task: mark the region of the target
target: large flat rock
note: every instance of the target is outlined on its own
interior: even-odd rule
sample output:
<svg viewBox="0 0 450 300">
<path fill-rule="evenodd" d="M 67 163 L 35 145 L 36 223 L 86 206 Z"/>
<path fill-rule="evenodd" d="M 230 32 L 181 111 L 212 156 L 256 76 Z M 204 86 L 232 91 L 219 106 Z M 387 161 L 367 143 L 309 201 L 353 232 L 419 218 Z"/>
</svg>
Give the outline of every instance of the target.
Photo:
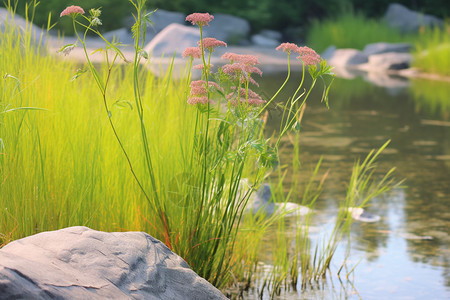
<svg viewBox="0 0 450 300">
<path fill-rule="evenodd" d="M 167 248 L 164 244 L 143 232 L 119 232 L 109 233 L 97 231 L 84 227 L 71 227 L 61 230 L 41 233 L 12 242 L 0 250 L 0 299 L 156 299 L 226 299 L 222 293 L 190 269 L 186 262 Z"/>
</svg>

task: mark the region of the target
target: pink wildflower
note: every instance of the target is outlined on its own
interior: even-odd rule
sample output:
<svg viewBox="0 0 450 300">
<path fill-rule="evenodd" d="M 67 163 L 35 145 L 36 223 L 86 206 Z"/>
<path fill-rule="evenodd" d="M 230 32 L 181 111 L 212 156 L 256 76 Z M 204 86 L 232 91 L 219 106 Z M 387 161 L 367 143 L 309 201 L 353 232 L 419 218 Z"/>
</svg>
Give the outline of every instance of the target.
<svg viewBox="0 0 450 300">
<path fill-rule="evenodd" d="M 239 90 L 239 93 L 240 97 L 245 98 L 246 96 L 246 94 L 248 94 L 248 98 L 255 98 L 263 100 L 262 99 L 260 95 L 259 95 L 255 92 L 250 89 L 245 90 L 247 89 L 241 87 Z M 236 90 L 236 87 L 233 87 L 230 89 L 235 90 Z"/>
<path fill-rule="evenodd" d="M 300 55 L 296 58 L 302 61 L 304 65 L 313 65 L 320 62 L 321 58 L 320 57 L 314 50 L 310 48 L 305 46 L 306 47 L 299 47 L 299 53 Z"/>
<path fill-rule="evenodd" d="M 289 54 L 292 52 L 296 52 L 298 53 L 300 49 L 296 44 L 290 43 L 283 43 L 275 49 L 278 51 L 280 50 Z"/>
<path fill-rule="evenodd" d="M 207 92 L 206 87 L 206 82 L 202 80 L 198 80 L 196 81 L 192 81 L 190 85 L 191 89 L 190 95 L 206 95 Z"/>
<path fill-rule="evenodd" d="M 259 106 L 265 103 L 266 103 L 266 101 L 261 99 L 255 98 L 248 98 L 246 101 L 244 97 L 244 99 L 240 99 L 240 101 L 239 102 L 236 100 L 229 100 L 230 103 L 234 106 L 238 106 L 239 103 L 243 104 L 247 104 L 252 105 Z"/>
<path fill-rule="evenodd" d="M 238 97 L 240 101 L 240 103 L 246 103 L 250 105 L 261 105 L 266 102 L 262 99 L 260 95 L 259 95 L 255 92 L 249 89 L 246 90 L 245 88 L 240 88 Z M 230 93 L 232 94 L 227 95 L 227 99 L 229 99 L 231 104 L 235 106 L 239 105 L 238 104 L 238 101 L 233 98 L 236 98 L 235 93 Z M 236 90 L 236 87 L 232 87 L 232 90 Z"/>
<path fill-rule="evenodd" d="M 202 64 L 196 64 L 198 65 L 194 65 L 193 68 L 199 70 L 203 70 L 204 69 L 204 65 Z"/>
<path fill-rule="evenodd" d="M 188 21 L 192 23 L 193 25 L 197 25 L 200 27 L 204 26 L 208 26 L 210 21 L 211 22 L 214 18 L 215 17 L 211 15 L 208 13 L 195 13 L 191 14 L 186 17 L 186 21 Z"/>
<path fill-rule="evenodd" d="M 259 84 L 250 76 L 248 76 L 248 78 L 249 82 L 258 87 L 259 87 Z M 242 83 L 246 82 L 247 79 L 244 75 L 241 79 L 241 83 Z"/>
<path fill-rule="evenodd" d="M 207 94 L 206 86 L 206 82 L 203 80 L 195 80 L 197 81 L 192 81 L 190 85 L 191 89 L 191 90 L 190 94 L 193 95 L 202 96 Z M 222 90 L 222 89 L 216 82 L 208 81 L 209 88 L 210 87 L 214 87 L 218 90 Z"/>
<path fill-rule="evenodd" d="M 73 14 L 77 14 L 78 13 L 83 14 L 85 13 L 83 9 L 84 8 L 82 8 L 78 6 L 73 5 L 68 7 L 61 12 L 60 17 Z"/>
<path fill-rule="evenodd" d="M 227 64 L 223 66 L 222 69 L 223 72 L 229 75 L 232 75 L 236 73 L 240 73 L 242 72 L 242 68 L 241 65 L 237 64 Z"/>
<path fill-rule="evenodd" d="M 244 72 L 248 73 L 248 74 L 252 73 L 256 73 L 262 76 L 262 71 L 258 68 L 251 65 L 247 65 L 243 63 L 236 63 L 232 64 L 228 64 L 223 66 L 222 69 L 223 72 L 229 75 L 238 74 Z"/>
<path fill-rule="evenodd" d="M 222 90 L 222 89 L 216 82 L 208 81 L 210 87 L 214 87 L 218 90 Z"/>
<path fill-rule="evenodd" d="M 249 65 L 244 65 L 242 69 L 244 71 L 250 73 L 255 73 L 261 76 L 262 76 L 263 72 L 257 67 Z"/>
<path fill-rule="evenodd" d="M 207 96 L 201 96 L 199 97 L 195 96 L 191 96 L 189 97 L 188 98 L 187 103 L 192 105 L 199 104 L 205 104 L 209 102 L 211 102 L 208 98 Z"/>
<path fill-rule="evenodd" d="M 231 60 L 230 61 L 231 63 L 238 62 L 238 63 L 242 63 L 248 65 L 254 65 L 259 64 L 259 61 L 257 57 L 253 55 L 244 55 L 233 53 L 227 52 L 220 57 L 223 59 Z"/>
<path fill-rule="evenodd" d="M 247 101 L 248 104 L 252 105 L 259 106 L 265 103 L 266 103 L 266 101 L 261 99 L 255 98 L 249 98 Z"/>
<path fill-rule="evenodd" d="M 197 47 L 188 47 L 183 51 L 182 56 L 184 58 L 189 56 L 193 59 L 194 58 L 201 58 L 201 49 Z"/>
<path fill-rule="evenodd" d="M 208 50 L 211 51 L 216 47 L 223 46 L 227 47 L 227 45 L 225 42 L 218 40 L 214 38 L 204 38 L 203 41 L 203 48 Z M 201 46 L 201 41 L 197 42 L 198 45 Z"/>
</svg>

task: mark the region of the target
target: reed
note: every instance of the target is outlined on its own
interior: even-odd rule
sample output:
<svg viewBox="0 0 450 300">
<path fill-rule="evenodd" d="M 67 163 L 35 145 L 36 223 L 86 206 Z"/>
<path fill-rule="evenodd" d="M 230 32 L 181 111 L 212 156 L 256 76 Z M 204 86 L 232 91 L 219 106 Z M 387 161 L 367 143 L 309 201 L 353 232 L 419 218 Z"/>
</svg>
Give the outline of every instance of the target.
<svg viewBox="0 0 450 300">
<path fill-rule="evenodd" d="M 369 205 L 370 200 L 399 186 L 403 182 L 393 179 L 394 167 L 380 176 L 376 166 L 377 160 L 390 141 L 388 141 L 377 150 L 371 151 L 364 160 L 357 160 L 354 164 L 345 199 L 340 202 L 334 225 L 331 232 L 323 230 L 313 241 L 310 235 L 310 225 L 314 217 L 313 207 L 316 200 L 320 195 L 323 183 L 327 176 L 327 171 L 312 189 L 305 188 L 302 190 L 312 192 L 309 197 L 303 195 L 303 204 L 307 199 L 308 207 L 312 209 L 307 215 L 289 220 L 282 219 L 278 220 L 277 238 L 273 246 L 273 258 L 274 266 L 266 276 L 261 289 L 266 289 L 272 297 L 279 295 L 282 289 L 305 289 L 307 286 L 325 279 L 330 269 L 330 265 L 337 249 L 346 237 L 349 248 L 350 242 L 349 236 L 353 220 L 350 208 L 363 208 Z M 317 176 L 320 165 L 319 161 L 307 186 L 318 180 Z M 294 223 L 288 230 L 284 227 L 286 223 Z M 259 294 L 263 295 L 264 291 L 260 289 Z M 343 264 L 347 260 L 345 256 Z"/>
</svg>

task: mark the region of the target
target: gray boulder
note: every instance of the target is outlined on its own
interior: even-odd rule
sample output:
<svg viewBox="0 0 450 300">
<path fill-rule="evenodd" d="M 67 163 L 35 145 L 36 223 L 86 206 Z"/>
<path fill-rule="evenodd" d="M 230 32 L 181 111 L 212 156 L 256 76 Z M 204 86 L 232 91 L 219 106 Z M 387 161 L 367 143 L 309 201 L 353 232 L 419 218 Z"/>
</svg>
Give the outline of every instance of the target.
<svg viewBox="0 0 450 300">
<path fill-rule="evenodd" d="M 280 44 L 278 40 L 270 38 L 267 37 L 261 34 L 256 34 L 251 37 L 251 42 L 255 45 L 263 47 L 276 47 Z"/>
<path fill-rule="evenodd" d="M 259 34 L 265 37 L 270 39 L 275 40 L 278 42 L 280 42 L 282 38 L 282 33 L 278 31 L 266 29 L 259 31 Z"/>
<path fill-rule="evenodd" d="M 409 53 L 412 47 L 412 45 L 408 43 L 387 43 L 381 42 L 379 43 L 367 44 L 363 50 L 363 53 L 368 56 L 376 54 L 380 54 L 389 52 L 404 53 Z"/>
<path fill-rule="evenodd" d="M 144 48 L 145 52 L 146 51 L 154 57 L 159 57 L 163 55 L 166 57 L 172 57 L 176 52 L 176 57 L 180 57 L 185 48 L 189 47 L 193 47 L 197 46 L 197 42 L 200 41 L 200 34 L 198 28 L 176 24 L 171 24 L 164 29 L 153 38 Z"/>
<path fill-rule="evenodd" d="M 250 25 L 248 21 L 242 18 L 225 14 L 214 14 L 214 19 L 210 22 L 209 26 L 204 27 L 206 37 L 212 37 L 225 42 L 229 44 L 237 44 L 244 40 L 248 38 L 250 31 Z"/>
<path fill-rule="evenodd" d="M 337 49 L 331 53 L 327 54 L 328 58 L 327 60 L 329 65 L 336 67 L 337 66 L 341 67 L 344 66 L 351 66 L 361 64 L 368 62 L 368 56 L 361 51 L 354 49 Z"/>
<path fill-rule="evenodd" d="M 405 69 L 409 68 L 412 58 L 409 53 L 401 53 L 390 52 L 386 53 L 377 54 L 369 56 L 368 63 L 368 68 L 372 70 L 398 70 Z"/>
<path fill-rule="evenodd" d="M 411 32 L 417 32 L 421 26 L 430 27 L 438 26 L 443 28 L 443 21 L 437 17 L 425 14 L 420 13 L 409 9 L 401 4 L 395 3 L 391 3 L 388 7 L 384 17 L 384 19 L 389 26 L 393 28 L 399 29 L 402 33 Z"/>
<path fill-rule="evenodd" d="M 147 24 L 146 41 L 150 41 L 160 32 L 165 28 L 171 24 L 175 23 L 176 24 L 185 25 L 185 15 L 179 12 L 175 12 L 158 9 L 150 17 L 151 23 Z M 130 30 L 133 25 L 135 21 L 131 15 L 130 17 L 126 18 L 125 22 L 126 26 Z"/>
<path fill-rule="evenodd" d="M 134 41 L 131 33 L 126 28 L 122 28 L 116 30 L 110 31 L 103 34 L 103 37 L 110 42 L 119 42 L 126 45 L 133 45 Z"/>
<path fill-rule="evenodd" d="M 108 233 L 97 231 L 84 227 L 71 227 L 61 230 L 41 233 L 12 242 L 0 250 L 0 299 L 155 299 L 226 299 L 222 293 L 190 269 L 186 262 L 167 248 L 163 243 L 142 232 L 124 232 Z"/>
<path fill-rule="evenodd" d="M 13 26 L 23 34 L 27 27 L 27 23 L 26 19 L 16 14 L 13 17 L 6 8 L 0 7 L 0 31 L 4 33 L 6 26 Z M 28 28 L 31 35 L 31 42 L 36 45 L 43 46 L 46 42 L 47 32 L 33 24 L 32 24 Z"/>
</svg>

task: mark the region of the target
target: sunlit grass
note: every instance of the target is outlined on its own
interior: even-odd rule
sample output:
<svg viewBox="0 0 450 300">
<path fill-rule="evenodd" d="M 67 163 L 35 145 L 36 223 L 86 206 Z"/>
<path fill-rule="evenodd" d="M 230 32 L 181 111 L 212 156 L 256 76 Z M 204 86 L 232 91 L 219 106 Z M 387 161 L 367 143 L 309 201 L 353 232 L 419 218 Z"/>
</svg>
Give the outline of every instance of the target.
<svg viewBox="0 0 450 300">
<path fill-rule="evenodd" d="M 435 73 L 450 76 L 450 23 L 447 21 L 443 29 L 438 28 L 428 29 L 423 28 L 419 33 L 418 37 L 415 43 L 413 66 L 428 73 Z"/>
</svg>

